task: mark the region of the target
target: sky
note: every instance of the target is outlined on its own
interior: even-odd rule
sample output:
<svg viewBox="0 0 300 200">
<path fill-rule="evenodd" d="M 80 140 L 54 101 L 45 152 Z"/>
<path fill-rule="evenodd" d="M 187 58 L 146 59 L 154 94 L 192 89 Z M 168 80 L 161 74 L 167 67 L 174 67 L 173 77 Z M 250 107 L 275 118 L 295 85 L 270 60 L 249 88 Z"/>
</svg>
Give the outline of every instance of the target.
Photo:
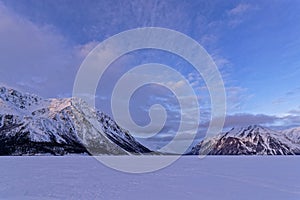
<svg viewBox="0 0 300 200">
<path fill-rule="evenodd" d="M 95 1 L 45 0 L 41 1 L 35 0 L 22 1 L 12 0 L 0 0 L 0 84 L 27 92 L 34 93 L 45 98 L 62 98 L 72 96 L 72 90 L 77 71 L 85 58 L 91 50 L 104 40 L 123 31 L 135 28 L 148 27 L 161 27 L 178 31 L 192 38 L 202 45 L 215 62 L 222 75 L 225 86 L 227 98 L 227 107 L 225 127 L 243 126 L 253 124 L 259 124 L 276 129 L 281 129 L 300 125 L 300 83 L 298 78 L 300 74 L 300 2 L 291 0 L 253 1 L 217 0 L 207 1 L 158 1 L 135 0 Z M 112 89 L 120 77 L 134 66 L 151 62 L 161 63 L 170 66 L 186 77 L 197 95 L 201 109 L 200 118 L 200 127 L 206 127 L 209 121 L 211 112 L 211 104 L 208 91 L 202 77 L 197 73 L 189 63 L 175 55 L 158 50 L 148 49 L 129 53 L 121 57 L 112 63 L 99 83 L 96 95 L 96 107 L 112 116 L 111 101 Z M 139 125 L 146 126 L 150 121 L 148 111 L 151 106 L 158 103 L 164 106 L 167 112 L 167 122 L 158 136 L 164 138 L 172 137 L 178 126 L 180 118 L 180 110 L 177 100 L 168 88 L 153 84 L 148 84 L 136 91 L 130 101 L 130 109 L 133 120 Z M 179 86 L 174 83 L 170 87 Z"/>
</svg>

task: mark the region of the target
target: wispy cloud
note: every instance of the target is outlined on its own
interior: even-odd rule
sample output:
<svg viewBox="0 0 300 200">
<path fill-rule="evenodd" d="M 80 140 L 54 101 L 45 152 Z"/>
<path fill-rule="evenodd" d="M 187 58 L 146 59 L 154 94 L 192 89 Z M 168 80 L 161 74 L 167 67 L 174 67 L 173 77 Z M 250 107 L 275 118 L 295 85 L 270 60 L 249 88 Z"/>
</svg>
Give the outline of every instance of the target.
<svg viewBox="0 0 300 200">
<path fill-rule="evenodd" d="M 241 3 L 237 5 L 233 8 L 227 12 L 229 16 L 232 16 L 241 15 L 255 8 L 253 7 L 255 6 L 250 5 L 252 4 L 245 3 Z"/>
<path fill-rule="evenodd" d="M 245 88 L 237 86 L 231 86 L 233 87 L 228 87 L 226 88 L 227 98 L 227 112 L 230 113 L 241 112 L 243 109 L 243 105 L 252 98 L 252 95 L 247 92 L 249 91 Z"/>
<path fill-rule="evenodd" d="M 298 99 L 298 98 L 300 95 L 300 87 L 296 87 L 294 88 L 290 90 L 289 90 L 283 94 L 282 94 L 277 98 L 272 101 L 272 104 L 277 105 L 286 103 L 293 102 Z"/>
<path fill-rule="evenodd" d="M 275 105 L 281 104 L 286 102 L 287 100 L 286 99 L 281 97 L 282 98 L 278 98 L 272 101 L 272 104 Z"/>
<path fill-rule="evenodd" d="M 228 23 L 229 26 L 233 28 L 244 22 L 246 19 L 247 14 L 248 14 L 253 11 L 258 10 L 258 7 L 255 5 L 254 5 L 247 3 L 239 3 L 233 8 L 227 11 L 227 14 L 229 18 Z"/>
<path fill-rule="evenodd" d="M 297 87 L 285 93 L 286 96 L 289 96 L 300 95 L 300 87 Z"/>
</svg>

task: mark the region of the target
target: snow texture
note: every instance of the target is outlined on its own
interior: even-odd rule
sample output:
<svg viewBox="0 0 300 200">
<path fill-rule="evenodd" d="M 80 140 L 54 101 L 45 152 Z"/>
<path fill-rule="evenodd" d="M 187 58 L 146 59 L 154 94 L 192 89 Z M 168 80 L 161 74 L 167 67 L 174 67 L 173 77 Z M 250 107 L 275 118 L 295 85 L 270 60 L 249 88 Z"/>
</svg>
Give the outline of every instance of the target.
<svg viewBox="0 0 300 200">
<path fill-rule="evenodd" d="M 274 157 L 258 156 L 249 157 L 245 156 L 223 156 L 208 156 L 203 159 L 193 156 L 185 156 L 166 168 L 155 172 L 143 174 L 129 174 L 116 171 L 104 166 L 92 157 L 85 156 L 68 156 L 62 157 L 37 156 L 33 157 L 0 157 L 0 200 L 51 200 L 96 199 L 105 200 L 109 199 L 118 200 L 128 199 L 133 200 L 162 200 L 169 199 L 176 200 L 193 199 L 218 200 L 254 200 L 266 199 L 279 200 L 285 199 L 292 200 L 300 200 L 300 174 L 299 170 L 300 162 L 300 157 L 294 156 L 278 156 Z M 147 156 L 155 161 L 155 157 Z"/>
</svg>

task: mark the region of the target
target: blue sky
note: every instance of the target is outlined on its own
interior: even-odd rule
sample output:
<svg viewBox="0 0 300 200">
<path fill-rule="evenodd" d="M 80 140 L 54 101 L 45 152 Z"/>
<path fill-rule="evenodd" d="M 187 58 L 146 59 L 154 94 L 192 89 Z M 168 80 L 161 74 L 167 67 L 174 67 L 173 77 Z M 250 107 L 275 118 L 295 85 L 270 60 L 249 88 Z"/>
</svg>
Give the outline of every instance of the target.
<svg viewBox="0 0 300 200">
<path fill-rule="evenodd" d="M 32 0 L 25 1 L 9 0 L 0 1 L 0 46 L 1 74 L 0 83 L 12 87 L 28 92 L 32 92 L 44 97 L 71 97 L 74 79 L 81 63 L 87 54 L 100 42 L 119 32 L 134 28 L 152 26 L 163 27 L 179 31 L 191 37 L 200 43 L 212 57 L 218 66 L 222 74 L 226 88 L 227 96 L 227 127 L 251 124 L 261 124 L 276 128 L 281 128 L 300 125 L 300 60 L 300 2 L 291 0 L 255 1 L 146 1 L 56 1 L 46 0 L 42 1 Z M 115 62 L 107 72 L 106 78 L 100 81 L 97 94 L 97 107 L 110 114 L 110 101 L 111 89 L 120 76 L 135 65 L 150 62 L 156 62 L 170 65 L 185 76 L 192 76 L 190 80 L 199 97 L 199 102 L 202 109 L 202 119 L 201 124 L 205 124 L 208 118 L 210 102 L 207 90 L 203 89 L 204 83 L 189 64 L 177 57 L 168 53 L 154 50 L 143 50 L 138 52 L 134 52 L 122 57 Z M 136 122 L 141 125 L 146 125 L 149 121 L 147 111 L 153 103 L 160 103 L 168 107 L 168 122 L 163 132 L 167 132 L 175 127 L 178 120 L 178 103 L 171 93 L 164 88 L 160 88 L 149 85 L 141 90 L 137 91 L 131 105 L 132 115 Z"/>
</svg>

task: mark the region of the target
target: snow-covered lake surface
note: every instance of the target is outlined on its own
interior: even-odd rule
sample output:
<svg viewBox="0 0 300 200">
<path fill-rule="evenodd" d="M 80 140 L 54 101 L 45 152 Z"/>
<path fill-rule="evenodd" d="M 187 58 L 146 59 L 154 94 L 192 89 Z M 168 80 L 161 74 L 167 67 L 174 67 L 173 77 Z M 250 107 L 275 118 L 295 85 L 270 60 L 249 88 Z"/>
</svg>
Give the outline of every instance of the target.
<svg viewBox="0 0 300 200">
<path fill-rule="evenodd" d="M 293 156 L 279 157 L 257 157 L 220 157 L 214 156 L 201 159 L 195 156 L 183 157 L 168 167 L 158 171 L 144 174 L 129 174 L 110 169 L 102 164 L 94 158 L 85 156 L 55 157 L 48 157 L 0 157 L 0 199 L 23 199 L 27 200 L 58 199 L 103 199 L 107 200 L 124 199 L 137 200 L 178 199 L 182 200 L 191 199 L 200 199 L 211 200 L 219 199 L 226 200 L 269 199 L 300 200 L 300 157 Z"/>
</svg>

